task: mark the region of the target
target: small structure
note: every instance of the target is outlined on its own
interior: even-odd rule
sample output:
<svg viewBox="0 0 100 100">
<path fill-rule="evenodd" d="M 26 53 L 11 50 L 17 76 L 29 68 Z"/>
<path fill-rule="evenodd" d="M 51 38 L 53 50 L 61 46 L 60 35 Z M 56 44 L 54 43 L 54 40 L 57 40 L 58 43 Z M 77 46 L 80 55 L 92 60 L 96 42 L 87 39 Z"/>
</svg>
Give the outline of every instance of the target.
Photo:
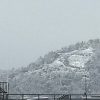
<svg viewBox="0 0 100 100">
<path fill-rule="evenodd" d="M 0 82 L 0 100 L 6 100 L 6 94 L 7 94 L 9 89 L 8 88 L 9 86 L 7 82 Z"/>
</svg>

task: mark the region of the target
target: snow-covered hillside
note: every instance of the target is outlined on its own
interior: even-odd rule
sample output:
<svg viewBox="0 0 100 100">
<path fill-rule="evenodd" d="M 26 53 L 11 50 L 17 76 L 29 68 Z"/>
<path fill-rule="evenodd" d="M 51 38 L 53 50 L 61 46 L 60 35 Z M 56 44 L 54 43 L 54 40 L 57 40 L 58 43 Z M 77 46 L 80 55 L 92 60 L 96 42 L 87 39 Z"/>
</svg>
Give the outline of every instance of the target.
<svg viewBox="0 0 100 100">
<path fill-rule="evenodd" d="M 100 87 L 99 89 L 100 81 L 99 83 L 100 73 L 100 62 L 99 64 L 100 56 L 100 40 L 98 39 L 94 40 L 90 40 L 87 42 L 76 43 L 75 45 L 72 45 L 68 47 L 63 48 L 59 50 L 50 52 L 43 57 L 41 57 L 35 62 L 28 65 L 27 67 L 12 71 L 11 72 L 9 75 L 10 91 L 10 93 L 84 93 L 85 89 L 84 91 L 85 80 L 84 75 L 87 75 L 87 89 L 88 93 L 96 93 L 100 92 Z"/>
</svg>

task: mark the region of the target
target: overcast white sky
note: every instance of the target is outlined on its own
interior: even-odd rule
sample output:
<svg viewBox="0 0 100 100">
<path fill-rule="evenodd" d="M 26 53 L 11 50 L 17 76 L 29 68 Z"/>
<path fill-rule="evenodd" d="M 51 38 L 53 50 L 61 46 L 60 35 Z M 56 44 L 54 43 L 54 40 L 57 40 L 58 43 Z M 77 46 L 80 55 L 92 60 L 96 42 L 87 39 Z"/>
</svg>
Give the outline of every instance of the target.
<svg viewBox="0 0 100 100">
<path fill-rule="evenodd" d="M 31 62 L 35 61 L 38 57 L 42 55 L 42 56 L 49 51 L 54 50 L 60 49 L 62 47 L 74 43 L 78 41 L 86 40 L 96 38 L 100 38 L 100 0 L 0 0 L 0 67 L 1 69 L 5 69 L 15 67 L 19 67 L 28 65 Z"/>
</svg>

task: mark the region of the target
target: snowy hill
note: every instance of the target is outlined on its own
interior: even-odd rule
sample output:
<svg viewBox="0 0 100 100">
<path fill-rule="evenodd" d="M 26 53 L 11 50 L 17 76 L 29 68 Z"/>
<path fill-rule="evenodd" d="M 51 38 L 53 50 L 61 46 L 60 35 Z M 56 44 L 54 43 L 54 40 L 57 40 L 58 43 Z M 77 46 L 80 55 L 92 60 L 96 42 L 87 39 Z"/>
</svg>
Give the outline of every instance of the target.
<svg viewBox="0 0 100 100">
<path fill-rule="evenodd" d="M 85 80 L 84 75 L 87 75 L 87 92 L 90 93 L 100 93 L 100 84 L 99 80 L 100 76 L 100 62 L 99 64 L 100 58 L 100 40 L 98 39 L 94 39 L 96 40 L 90 40 L 87 42 L 76 43 L 75 45 L 71 45 L 68 47 L 66 47 L 56 51 L 52 51 L 47 54 L 43 57 L 41 57 L 35 62 L 28 65 L 27 67 L 11 71 L 10 75 L 9 73 L 10 92 L 11 93 L 84 93 L 84 85 Z"/>
</svg>

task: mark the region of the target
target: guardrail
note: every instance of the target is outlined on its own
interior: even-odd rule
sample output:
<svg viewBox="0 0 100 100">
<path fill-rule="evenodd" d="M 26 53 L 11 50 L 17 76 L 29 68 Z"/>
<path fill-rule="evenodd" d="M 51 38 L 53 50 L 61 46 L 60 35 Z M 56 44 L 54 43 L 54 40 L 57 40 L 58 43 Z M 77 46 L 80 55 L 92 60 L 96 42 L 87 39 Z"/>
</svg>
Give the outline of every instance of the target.
<svg viewBox="0 0 100 100">
<path fill-rule="evenodd" d="M 5 99 L 6 100 L 100 100 L 100 94 L 6 94 Z"/>
</svg>

